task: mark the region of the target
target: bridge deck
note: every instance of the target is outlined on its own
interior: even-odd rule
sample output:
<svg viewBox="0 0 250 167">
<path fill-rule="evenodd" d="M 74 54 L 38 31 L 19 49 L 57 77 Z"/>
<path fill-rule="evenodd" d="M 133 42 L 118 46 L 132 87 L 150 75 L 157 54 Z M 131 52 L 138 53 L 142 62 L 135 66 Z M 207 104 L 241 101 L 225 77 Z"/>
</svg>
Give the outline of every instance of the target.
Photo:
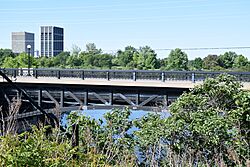
<svg viewBox="0 0 250 167">
<path fill-rule="evenodd" d="M 113 79 L 108 81 L 104 79 L 87 79 L 83 80 L 78 78 L 62 78 L 60 79 L 48 77 L 41 77 L 37 79 L 33 77 L 29 77 L 25 76 L 27 77 L 22 77 L 12 78 L 13 82 L 19 83 L 23 83 L 46 84 L 57 84 L 78 85 L 84 85 L 105 86 L 117 86 L 138 87 L 143 87 L 174 88 L 194 88 L 195 85 L 198 85 L 202 83 L 202 81 L 197 82 L 193 83 L 192 81 L 172 81 L 165 80 L 167 81 L 163 82 L 159 80 L 139 80 L 135 81 L 131 80 L 125 80 Z M 250 82 L 243 82 L 243 89 L 248 90 L 250 90 Z M 0 79 L 0 82 L 7 82 L 2 79 Z"/>
</svg>

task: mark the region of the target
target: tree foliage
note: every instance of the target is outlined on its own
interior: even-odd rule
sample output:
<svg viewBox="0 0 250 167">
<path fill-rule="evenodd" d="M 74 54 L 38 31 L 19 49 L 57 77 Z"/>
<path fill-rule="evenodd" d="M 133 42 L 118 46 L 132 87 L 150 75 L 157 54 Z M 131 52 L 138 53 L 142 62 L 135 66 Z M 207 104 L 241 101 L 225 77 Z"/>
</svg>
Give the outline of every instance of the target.
<svg viewBox="0 0 250 167">
<path fill-rule="evenodd" d="M 100 54 L 102 52 L 101 49 L 97 49 L 96 45 L 93 43 L 88 43 L 86 46 L 86 52 L 94 55 L 96 54 Z"/>
<path fill-rule="evenodd" d="M 136 48 L 132 46 L 128 46 L 123 50 L 119 50 L 115 53 L 103 53 L 102 49 L 98 49 L 94 43 L 87 43 L 85 51 L 81 50 L 79 46 L 73 45 L 71 51 L 72 52 L 62 52 L 54 57 L 43 57 L 35 58 L 31 55 L 32 63 L 32 67 L 45 68 L 72 68 L 95 69 L 118 69 L 145 70 L 189 70 L 193 71 L 197 70 L 222 71 L 250 71 L 250 63 L 247 57 L 235 53 L 230 51 L 220 55 L 209 55 L 202 59 L 203 58 L 198 57 L 193 60 L 188 60 L 187 54 L 180 49 L 172 50 L 168 56 L 164 58 L 157 58 L 156 52 L 151 47 L 147 46 Z M 27 61 L 24 57 L 25 53 L 15 55 L 8 49 L 0 49 L 0 66 L 3 67 L 8 68 L 12 67 L 17 68 L 27 68 Z"/>
<path fill-rule="evenodd" d="M 226 69 L 228 69 L 232 68 L 236 57 L 239 56 L 234 52 L 225 52 L 224 54 L 219 56 L 218 59 L 218 61 L 220 66 Z"/>
<path fill-rule="evenodd" d="M 188 68 L 188 58 L 186 53 L 181 50 L 182 49 L 177 48 L 177 49 L 171 51 L 167 59 L 167 63 L 166 65 L 167 69 L 172 70 L 187 70 Z"/>
<path fill-rule="evenodd" d="M 240 89 L 241 87 L 240 83 L 236 82 L 236 78 L 228 75 L 221 75 L 215 79 L 208 79 L 200 86 L 196 87 L 188 93 L 183 94 L 175 103 L 171 105 L 170 111 L 172 115 L 169 120 L 169 132 L 168 136 L 174 150 L 186 154 L 186 150 L 191 151 L 192 154 L 199 154 L 202 158 L 204 163 L 211 161 L 212 162 L 219 161 L 223 161 L 228 165 L 235 165 L 230 156 L 237 155 L 240 160 L 249 159 L 249 144 L 250 140 L 249 131 L 250 119 L 249 121 L 250 111 L 250 93 Z"/>
<path fill-rule="evenodd" d="M 209 70 L 216 70 L 220 68 L 219 66 L 218 57 L 217 55 L 208 55 L 208 56 L 204 58 L 203 63 L 203 68 Z"/>
<path fill-rule="evenodd" d="M 15 56 L 13 52 L 9 49 L 0 49 L 0 66 L 2 66 L 4 62 L 4 61 L 7 57 L 9 59 L 14 57 Z"/>
<path fill-rule="evenodd" d="M 189 63 L 189 69 L 192 70 L 202 70 L 203 66 L 203 60 L 199 57 L 197 58 L 193 59 L 195 60 L 190 60 Z"/>
<path fill-rule="evenodd" d="M 222 166 L 245 166 L 250 157 L 249 147 L 250 139 L 249 129 L 250 121 L 250 93 L 241 89 L 241 84 L 237 82 L 235 77 L 223 74 L 213 79 L 207 79 L 204 83 L 185 93 L 170 106 L 170 117 L 164 117 L 156 113 L 150 113 L 140 118 L 133 120 L 130 119 L 131 111 L 126 108 L 122 110 L 116 109 L 106 113 L 103 118 L 98 120 L 86 116 L 78 112 L 73 112 L 68 116 L 67 129 L 67 133 L 74 133 L 72 129 L 73 124 L 79 125 L 79 146 L 74 148 L 71 145 L 71 139 L 67 137 L 56 128 L 50 134 L 46 133 L 46 128 L 42 128 L 38 129 L 34 127 L 32 132 L 26 132 L 20 135 L 14 134 L 5 134 L 0 137 L 0 162 L 1 166 L 88 166 Z M 77 159 L 72 158 L 77 155 Z"/>
<path fill-rule="evenodd" d="M 133 60 L 137 60 L 134 58 L 137 57 L 138 53 L 136 49 L 137 48 L 135 48 L 131 46 L 127 46 L 124 51 L 119 50 L 117 53 L 117 56 L 116 61 L 117 65 L 118 65 L 128 68 L 133 68 L 134 64 L 133 66 Z"/>
<path fill-rule="evenodd" d="M 233 65 L 233 67 L 238 69 L 243 68 L 249 66 L 250 66 L 250 63 L 246 57 L 242 55 L 238 55 L 234 60 Z"/>
<path fill-rule="evenodd" d="M 28 68 L 29 56 L 28 54 L 24 53 L 23 53 L 18 56 L 14 57 L 6 57 L 8 58 L 4 59 L 4 62 L 2 66 L 5 68 Z M 32 69 L 33 68 L 37 67 L 38 64 L 36 59 L 32 56 L 30 56 L 30 61 Z"/>
</svg>

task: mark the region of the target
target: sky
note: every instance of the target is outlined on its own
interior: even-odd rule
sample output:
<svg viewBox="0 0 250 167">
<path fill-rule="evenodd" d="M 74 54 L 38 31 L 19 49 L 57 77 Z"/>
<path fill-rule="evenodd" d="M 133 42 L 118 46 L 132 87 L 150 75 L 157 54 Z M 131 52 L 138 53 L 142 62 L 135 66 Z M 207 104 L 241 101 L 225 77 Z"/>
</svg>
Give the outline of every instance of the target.
<svg viewBox="0 0 250 167">
<path fill-rule="evenodd" d="M 104 0 L 4 0 L 0 0 L 0 48 L 11 48 L 11 32 L 25 31 L 35 33 L 35 40 L 36 50 L 40 50 L 39 41 L 40 26 L 46 25 L 63 27 L 65 34 L 65 50 L 70 51 L 73 45 L 77 45 L 84 51 L 87 43 L 94 43 L 105 52 L 114 53 L 119 49 L 123 49 L 127 46 L 131 45 L 137 48 L 148 45 L 157 52 L 159 58 L 165 58 L 170 52 L 166 49 L 179 48 L 201 48 L 250 47 L 250 0 Z M 185 51 L 191 60 L 197 57 L 204 57 L 210 54 L 221 54 L 227 51 L 234 51 L 239 54 L 243 54 L 250 59 L 250 48 L 243 49 L 225 49 L 215 50 L 209 49 L 205 50 Z"/>
</svg>

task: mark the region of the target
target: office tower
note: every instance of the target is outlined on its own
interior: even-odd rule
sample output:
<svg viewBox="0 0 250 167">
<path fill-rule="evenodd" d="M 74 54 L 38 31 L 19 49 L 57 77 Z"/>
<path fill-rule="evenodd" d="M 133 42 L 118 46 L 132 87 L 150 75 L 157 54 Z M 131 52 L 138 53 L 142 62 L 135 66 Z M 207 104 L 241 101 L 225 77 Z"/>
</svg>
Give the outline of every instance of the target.
<svg viewBox="0 0 250 167">
<path fill-rule="evenodd" d="M 25 52 L 27 53 L 28 52 L 27 45 L 30 45 L 31 46 L 31 50 L 30 51 L 31 55 L 34 55 L 35 44 L 34 39 L 34 33 L 22 32 L 12 32 L 12 49 L 13 53 L 17 53 L 17 54 Z"/>
<path fill-rule="evenodd" d="M 53 26 L 41 26 L 41 56 L 45 56 L 49 57 L 58 55 L 59 53 L 63 52 L 64 44 L 64 32 L 63 28 L 61 28 Z"/>
</svg>

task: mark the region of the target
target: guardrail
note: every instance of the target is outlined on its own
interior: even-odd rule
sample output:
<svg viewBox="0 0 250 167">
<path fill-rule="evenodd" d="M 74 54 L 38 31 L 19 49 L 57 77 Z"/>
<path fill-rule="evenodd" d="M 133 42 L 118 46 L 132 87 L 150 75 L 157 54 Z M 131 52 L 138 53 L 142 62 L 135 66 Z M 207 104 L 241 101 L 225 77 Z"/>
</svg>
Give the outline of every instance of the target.
<svg viewBox="0 0 250 167">
<path fill-rule="evenodd" d="M 158 80 L 164 82 L 169 80 L 186 81 L 190 81 L 194 83 L 197 81 L 202 81 L 207 78 L 211 77 L 213 78 L 223 73 L 234 75 L 239 81 L 246 82 L 250 82 L 250 72 L 218 72 L 196 71 L 160 71 L 154 70 L 95 70 L 73 69 L 42 69 L 36 68 L 38 69 L 30 69 L 30 77 L 40 78 L 41 77 L 52 77 L 60 79 L 63 78 L 71 78 L 92 79 L 100 79 L 113 80 L 111 79 L 132 80 L 134 81 L 139 80 Z M 17 76 L 22 77 L 28 77 L 28 69 L 21 69 L 9 68 L 7 69 L 0 69 L 3 71 L 9 76 L 16 78 Z"/>
</svg>

